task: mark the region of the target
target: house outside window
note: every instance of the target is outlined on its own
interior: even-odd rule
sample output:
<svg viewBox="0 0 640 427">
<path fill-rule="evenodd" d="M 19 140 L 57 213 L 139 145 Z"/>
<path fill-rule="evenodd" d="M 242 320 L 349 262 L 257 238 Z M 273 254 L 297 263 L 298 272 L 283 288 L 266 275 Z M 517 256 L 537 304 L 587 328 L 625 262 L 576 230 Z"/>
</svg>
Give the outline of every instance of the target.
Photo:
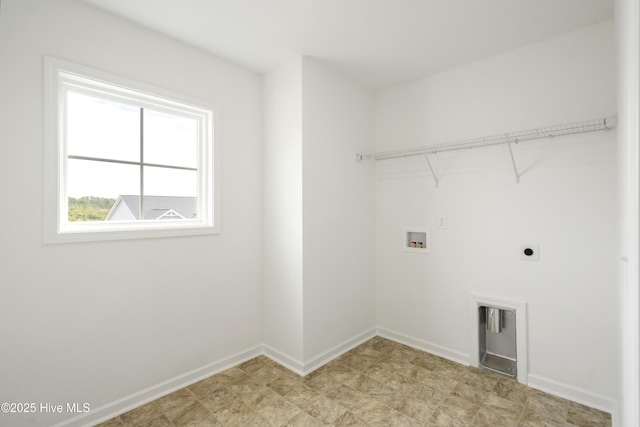
<svg viewBox="0 0 640 427">
<path fill-rule="evenodd" d="M 45 175 L 45 243 L 51 243 L 220 233 L 219 178 L 219 153 L 214 123 L 218 108 L 206 102 L 60 60 L 45 57 Z"/>
</svg>

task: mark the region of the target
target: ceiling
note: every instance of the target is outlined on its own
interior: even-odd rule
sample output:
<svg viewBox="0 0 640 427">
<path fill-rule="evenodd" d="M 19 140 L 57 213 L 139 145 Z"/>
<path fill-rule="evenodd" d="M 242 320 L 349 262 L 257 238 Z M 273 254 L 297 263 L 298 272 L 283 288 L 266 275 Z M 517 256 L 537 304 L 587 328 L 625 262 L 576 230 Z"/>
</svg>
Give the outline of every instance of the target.
<svg viewBox="0 0 640 427">
<path fill-rule="evenodd" d="M 305 55 L 316 59 L 332 69 L 373 89 L 382 89 L 416 79 L 612 18 L 614 0 L 80 0 L 104 10 L 261 73 L 268 71 L 298 55 Z"/>
</svg>

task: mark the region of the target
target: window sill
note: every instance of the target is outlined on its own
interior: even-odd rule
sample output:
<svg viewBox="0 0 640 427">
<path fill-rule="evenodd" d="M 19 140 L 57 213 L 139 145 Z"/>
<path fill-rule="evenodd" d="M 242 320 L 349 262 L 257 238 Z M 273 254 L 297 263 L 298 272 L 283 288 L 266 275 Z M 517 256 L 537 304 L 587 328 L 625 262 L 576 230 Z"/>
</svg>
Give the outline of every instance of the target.
<svg viewBox="0 0 640 427">
<path fill-rule="evenodd" d="M 45 234 L 45 244 L 56 244 L 88 242 L 143 239 L 220 234 L 219 227 L 204 224 L 200 222 L 194 222 L 190 224 L 179 223 L 155 224 L 125 223 L 115 224 L 107 226 L 88 223 L 82 224 L 73 224 L 60 231 L 54 230 Z"/>
</svg>

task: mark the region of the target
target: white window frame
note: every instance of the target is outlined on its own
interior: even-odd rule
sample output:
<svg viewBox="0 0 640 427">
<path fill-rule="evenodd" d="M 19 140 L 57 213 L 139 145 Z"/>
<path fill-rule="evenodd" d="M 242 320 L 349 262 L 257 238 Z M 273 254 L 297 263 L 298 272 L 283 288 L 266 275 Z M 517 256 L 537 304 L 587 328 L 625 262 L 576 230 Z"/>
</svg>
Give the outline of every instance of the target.
<svg viewBox="0 0 640 427">
<path fill-rule="evenodd" d="M 44 56 L 44 240 L 45 244 L 197 235 L 206 234 L 217 234 L 221 232 L 220 181 L 220 147 L 217 122 L 220 114 L 219 106 L 202 100 L 55 58 Z M 94 92 L 103 92 L 106 98 L 114 98 L 144 106 L 150 106 L 189 115 L 197 120 L 199 129 L 198 167 L 198 215 L 195 219 L 152 221 L 144 220 L 109 222 L 68 222 L 68 199 L 66 190 L 67 156 L 65 134 L 66 95 L 68 87 L 81 88 Z"/>
</svg>

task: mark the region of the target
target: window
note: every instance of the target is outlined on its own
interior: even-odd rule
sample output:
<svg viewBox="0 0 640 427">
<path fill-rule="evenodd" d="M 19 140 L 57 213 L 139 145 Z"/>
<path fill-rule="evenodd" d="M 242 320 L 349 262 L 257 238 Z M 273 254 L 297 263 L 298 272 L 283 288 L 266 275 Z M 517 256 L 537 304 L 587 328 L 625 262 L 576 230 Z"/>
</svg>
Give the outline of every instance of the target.
<svg viewBox="0 0 640 427">
<path fill-rule="evenodd" d="M 214 122 L 217 108 L 199 100 L 56 59 L 46 57 L 45 66 L 45 242 L 49 243 L 217 233 L 220 229 L 218 180 L 219 158 L 214 131 Z"/>
</svg>

